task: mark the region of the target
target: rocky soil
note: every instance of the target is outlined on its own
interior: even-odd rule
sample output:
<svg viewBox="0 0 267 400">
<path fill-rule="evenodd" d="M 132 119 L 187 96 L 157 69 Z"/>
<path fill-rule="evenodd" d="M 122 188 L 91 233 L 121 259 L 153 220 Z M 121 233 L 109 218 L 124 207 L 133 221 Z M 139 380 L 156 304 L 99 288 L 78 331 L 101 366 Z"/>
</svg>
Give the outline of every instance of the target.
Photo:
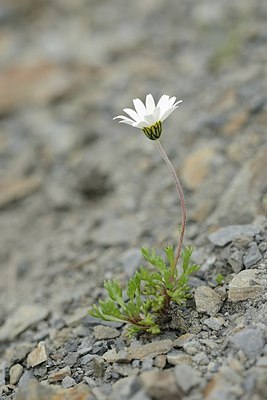
<svg viewBox="0 0 267 400">
<path fill-rule="evenodd" d="M 22 400 L 49 399 L 118 400 L 182 399 L 193 400 L 260 400 L 267 397 L 267 219 L 267 147 L 266 142 L 267 104 L 267 3 L 263 0 L 187 1 L 63 0 L 1 0 L 0 7 L 0 222 L 1 235 L 0 258 L 0 398 Z M 183 99 L 182 106 L 164 124 L 162 143 L 177 169 L 185 191 L 188 209 L 186 244 L 194 245 L 194 260 L 202 266 L 191 280 L 193 296 L 185 310 L 173 309 L 173 319 L 164 332 L 156 337 L 143 336 L 130 340 L 126 338 L 124 325 L 98 321 L 87 314 L 90 306 L 104 295 L 102 280 L 115 277 L 124 284 L 143 261 L 139 250 L 143 245 L 161 250 L 166 243 L 175 243 L 180 215 L 176 194 L 165 166 L 154 146 L 139 130 L 112 122 L 112 117 L 121 113 L 122 108 L 131 107 L 132 97 L 144 98 L 148 92 L 158 97 L 165 93 Z M 181 314 L 186 323 L 181 325 Z"/>
</svg>

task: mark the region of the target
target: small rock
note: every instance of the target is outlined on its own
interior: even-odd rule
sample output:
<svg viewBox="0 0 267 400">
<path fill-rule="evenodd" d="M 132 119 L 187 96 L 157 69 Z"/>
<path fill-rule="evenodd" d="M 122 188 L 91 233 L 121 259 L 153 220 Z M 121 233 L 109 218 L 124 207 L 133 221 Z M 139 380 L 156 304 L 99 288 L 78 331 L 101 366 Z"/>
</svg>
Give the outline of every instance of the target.
<svg viewBox="0 0 267 400">
<path fill-rule="evenodd" d="M 79 357 L 79 353 L 77 352 L 71 352 L 67 354 L 64 358 L 64 364 L 70 367 L 71 367 L 76 364 L 78 357 Z"/>
<path fill-rule="evenodd" d="M 86 317 L 87 317 L 88 313 L 88 310 L 83 308 L 77 308 L 72 314 L 67 316 L 65 319 L 66 325 L 69 326 L 74 326 L 76 325 Z"/>
<path fill-rule="evenodd" d="M 134 274 L 143 261 L 143 257 L 141 253 L 140 249 L 136 248 L 128 250 L 122 254 L 120 258 L 120 262 L 122 266 L 125 273 L 129 278 L 134 275 Z"/>
<path fill-rule="evenodd" d="M 203 181 L 210 172 L 210 167 L 216 155 L 215 153 L 215 149 L 211 147 L 205 146 L 205 147 L 198 149 L 194 151 L 185 158 L 184 164 L 181 171 L 185 185 L 190 189 L 193 190 L 197 189 L 201 185 Z"/>
<path fill-rule="evenodd" d="M 244 270 L 235 276 L 229 285 L 229 289 L 228 296 L 229 300 L 235 302 L 255 298 L 263 292 L 263 288 L 260 282 L 256 278 L 256 270 Z"/>
<path fill-rule="evenodd" d="M 115 348 L 114 348 L 112 349 L 111 349 L 104 353 L 102 357 L 103 357 L 104 360 L 110 363 L 113 363 L 118 361 L 118 354 Z"/>
<path fill-rule="evenodd" d="M 203 323 L 207 326 L 213 330 L 217 331 L 224 325 L 225 321 L 222 317 L 211 317 L 207 319 L 205 319 Z"/>
<path fill-rule="evenodd" d="M 246 236 L 253 237 L 260 232 L 260 227 L 252 225 L 246 224 L 248 225 L 233 225 L 225 227 L 224 227 L 220 229 L 208 236 L 209 240 L 214 244 L 218 246 L 222 247 L 241 236 Z"/>
<path fill-rule="evenodd" d="M 235 273 L 239 273 L 242 270 L 243 266 L 243 252 L 238 250 L 237 250 L 233 252 L 228 259 L 229 264 L 231 265 L 232 269 Z"/>
<path fill-rule="evenodd" d="M 92 239 L 96 242 L 102 245 L 112 246 L 119 245 L 131 242 L 132 243 L 136 241 L 140 235 L 142 231 L 142 227 L 135 218 L 125 218 L 122 220 L 110 220 L 106 221 L 101 225 L 94 230 L 92 235 Z"/>
<path fill-rule="evenodd" d="M 201 349 L 201 345 L 199 341 L 197 340 L 193 340 L 184 344 L 183 348 L 188 354 L 193 355 L 197 354 L 200 350 Z"/>
<path fill-rule="evenodd" d="M 103 358 L 100 356 L 95 355 L 90 362 L 90 366 L 92 370 L 94 378 L 100 378 L 104 376 L 105 371 L 105 367 Z"/>
<path fill-rule="evenodd" d="M 62 383 L 62 387 L 64 388 L 68 388 L 72 387 L 76 385 L 76 381 L 72 378 L 69 376 L 67 376 L 63 378 Z"/>
<path fill-rule="evenodd" d="M 135 376 L 139 374 L 140 372 L 139 368 L 135 368 L 132 366 L 128 364 L 114 363 L 112 369 L 113 372 L 117 373 L 121 376 L 125 377 L 132 376 L 132 375 Z"/>
<path fill-rule="evenodd" d="M 11 364 L 22 362 L 29 353 L 33 348 L 33 345 L 29 343 L 21 343 L 7 349 L 6 354 L 5 352 L 5 357 L 10 363 Z"/>
<path fill-rule="evenodd" d="M 75 388 L 61 389 L 57 387 L 54 388 L 53 385 L 49 385 L 41 383 L 35 380 L 31 379 L 27 384 L 20 387 L 17 394 L 15 398 L 17 400 L 50 400 L 54 399 L 75 400 L 94 400 L 95 397 L 88 386 L 84 384 L 80 384 L 75 386 Z"/>
<path fill-rule="evenodd" d="M 159 355 L 155 358 L 154 365 L 154 366 L 159 368 L 162 369 L 166 366 L 167 359 L 166 355 Z"/>
<path fill-rule="evenodd" d="M 221 367 L 219 371 L 213 378 L 206 386 L 204 390 L 204 398 L 208 400 L 227 400 L 239 398 L 243 398 L 243 390 L 241 386 L 242 380 L 241 376 L 237 372 L 230 368 L 226 366 Z"/>
<path fill-rule="evenodd" d="M 116 329 L 111 327 L 100 325 L 98 325 L 94 327 L 94 335 L 97 340 L 109 339 L 116 338 L 120 336 L 120 331 L 119 331 Z"/>
<path fill-rule="evenodd" d="M 256 263 L 262 259 L 262 257 L 257 245 L 255 242 L 252 242 L 247 253 L 244 257 L 243 260 L 245 268 L 247 269 L 251 267 L 256 264 Z"/>
<path fill-rule="evenodd" d="M 205 353 L 201 352 L 197 354 L 193 357 L 193 360 L 196 364 L 201 365 L 208 365 L 209 363 L 209 359 Z"/>
<path fill-rule="evenodd" d="M 144 390 L 140 390 L 132 396 L 129 400 L 151 400 L 151 398 L 147 396 L 147 395 Z M 115 400 L 117 400 L 116 398 Z"/>
<path fill-rule="evenodd" d="M 184 346 L 184 344 L 188 342 L 194 338 L 194 335 L 190 333 L 186 333 L 178 337 L 173 343 L 173 347 L 175 348 L 179 348 Z"/>
<path fill-rule="evenodd" d="M 18 364 L 14 364 L 10 369 L 9 374 L 10 384 L 16 385 L 21 377 L 23 372 L 23 368 L 22 365 Z"/>
<path fill-rule="evenodd" d="M 247 328 L 235 334 L 231 337 L 231 342 L 239 349 L 243 351 L 248 358 L 249 359 L 256 359 L 257 357 L 258 356 L 262 354 L 264 346 L 264 342 L 263 335 L 259 330 L 250 328 Z"/>
<path fill-rule="evenodd" d="M 24 305 L 18 308 L 13 315 L 10 316 L 2 326 L 0 329 L 0 341 L 11 341 L 28 328 L 34 326 L 40 321 L 44 320 L 47 316 L 49 312 L 46 308 L 36 304 L 34 305 Z"/>
<path fill-rule="evenodd" d="M 201 382 L 201 378 L 199 372 L 195 369 L 192 367 L 188 365 L 177 365 L 174 369 L 174 374 L 177 385 L 181 388 L 184 393 L 188 393 L 193 387 L 197 386 Z"/>
<path fill-rule="evenodd" d="M 0 366 L 0 386 L 5 385 L 5 370 L 6 366 L 5 363 L 1 363 Z"/>
<path fill-rule="evenodd" d="M 25 198 L 33 193 L 40 188 L 41 182 L 39 179 L 30 177 L 32 178 L 26 178 L 19 180 L 10 182 L 2 183 L 0 186 L 0 209 L 5 207 L 12 203 L 17 202 Z"/>
<path fill-rule="evenodd" d="M 143 372 L 140 376 L 141 381 L 146 393 L 150 396 L 155 400 L 160 400 L 164 399 L 173 400 L 177 400 L 182 399 L 182 395 L 181 390 L 177 387 L 175 378 L 173 372 L 170 370 L 157 371 L 151 370 L 153 371 L 149 371 Z"/>
<path fill-rule="evenodd" d="M 140 388 L 140 382 L 138 378 L 134 376 L 128 376 L 130 377 L 125 377 L 119 380 L 113 384 L 113 391 L 116 394 L 117 398 L 122 398 L 127 399 L 134 395 Z M 113 392 L 113 397 L 115 400 L 114 394 Z"/>
<path fill-rule="evenodd" d="M 151 370 L 153 365 L 153 359 L 151 358 L 145 358 L 144 360 L 143 358 L 142 365 L 142 369 L 141 367 L 142 371 L 144 371 Z"/>
<path fill-rule="evenodd" d="M 65 366 L 67 367 L 62 368 L 59 370 L 51 372 L 48 377 L 48 381 L 52 383 L 59 382 L 63 380 L 66 377 L 71 375 L 71 370 L 69 366 Z"/>
<path fill-rule="evenodd" d="M 169 339 L 165 339 L 167 340 L 154 341 L 150 343 L 143 345 L 136 346 L 132 346 L 127 349 L 128 355 L 128 359 L 131 360 L 138 359 L 142 360 L 147 357 L 153 358 L 157 356 L 157 355 L 164 354 L 168 352 L 172 346 L 172 341 Z"/>
<path fill-rule="evenodd" d="M 222 305 L 222 300 L 220 295 L 210 288 L 205 286 L 201 286 L 197 288 L 196 288 L 194 296 L 196 305 L 197 311 L 201 312 L 205 312 L 211 316 L 217 315 L 216 314 L 220 309 Z"/>
<path fill-rule="evenodd" d="M 34 367 L 46 361 L 47 360 L 47 356 L 45 347 L 44 342 L 40 342 L 34 350 L 28 355 L 27 359 L 27 363 L 28 367 Z"/>
<path fill-rule="evenodd" d="M 192 363 L 192 359 L 191 355 L 185 354 L 184 352 L 180 351 L 174 351 L 167 354 L 167 360 L 170 365 L 186 365 L 184 364 L 191 365 Z"/>
</svg>

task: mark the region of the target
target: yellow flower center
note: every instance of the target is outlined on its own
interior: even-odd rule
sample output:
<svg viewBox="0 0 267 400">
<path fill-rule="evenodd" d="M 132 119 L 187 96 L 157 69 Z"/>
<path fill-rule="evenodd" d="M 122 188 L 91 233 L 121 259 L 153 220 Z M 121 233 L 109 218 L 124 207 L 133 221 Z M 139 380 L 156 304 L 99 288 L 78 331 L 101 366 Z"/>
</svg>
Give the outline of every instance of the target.
<svg viewBox="0 0 267 400">
<path fill-rule="evenodd" d="M 149 127 L 145 127 L 142 129 L 144 133 L 150 140 L 154 140 L 159 139 L 160 136 L 162 131 L 162 125 L 161 121 L 157 121 L 157 122 Z"/>
</svg>

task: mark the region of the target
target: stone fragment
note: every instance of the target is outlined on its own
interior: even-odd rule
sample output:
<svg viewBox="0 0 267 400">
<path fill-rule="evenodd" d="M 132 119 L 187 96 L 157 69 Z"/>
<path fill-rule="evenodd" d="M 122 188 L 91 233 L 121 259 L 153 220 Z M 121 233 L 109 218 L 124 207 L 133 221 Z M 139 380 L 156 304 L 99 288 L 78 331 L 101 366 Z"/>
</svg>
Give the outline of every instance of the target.
<svg viewBox="0 0 267 400">
<path fill-rule="evenodd" d="M 65 388 L 70 388 L 76 385 L 76 381 L 72 378 L 69 376 L 67 376 L 63 378 L 62 383 L 62 387 Z"/>
<path fill-rule="evenodd" d="M 235 240 L 241 236 L 246 236 L 253 237 L 258 233 L 260 232 L 260 227 L 252 225 L 233 225 L 225 227 L 222 228 L 214 232 L 208 236 L 209 240 L 214 244 L 218 246 L 222 247 L 234 240 Z"/>
<path fill-rule="evenodd" d="M 23 372 L 23 368 L 21 364 L 15 364 L 10 368 L 9 375 L 10 384 L 16 385 L 21 377 Z"/>
<path fill-rule="evenodd" d="M 200 384 L 201 380 L 201 378 L 200 374 L 197 370 L 192 367 L 188 365 L 177 365 L 174 369 L 174 374 L 177 385 L 179 386 L 184 393 L 188 393 L 192 388 Z"/>
<path fill-rule="evenodd" d="M 144 390 L 139 390 L 138 392 L 133 395 L 130 399 L 131 400 L 151 400 L 151 398 L 147 396 L 147 395 Z M 116 399 L 118 398 L 114 399 L 114 400 L 118 400 Z"/>
<path fill-rule="evenodd" d="M 106 326 L 100 325 L 98 325 L 94 327 L 94 335 L 97 340 L 109 339 L 116 338 L 120 336 L 120 331 L 114 328 Z"/>
<path fill-rule="evenodd" d="M 135 376 L 139 374 L 140 373 L 140 369 L 139 368 L 135 368 L 131 365 L 130 364 L 114 363 L 112 367 L 112 371 L 119 374 L 119 375 L 124 377 L 133 376 L 131 375 Z"/>
<path fill-rule="evenodd" d="M 181 171 L 184 182 L 187 187 L 192 190 L 199 188 L 203 181 L 209 173 L 211 164 L 214 159 L 215 155 L 215 148 L 205 146 L 205 147 L 196 150 L 189 154 L 186 158 L 183 166 Z"/>
<path fill-rule="evenodd" d="M 225 321 L 222 317 L 211 317 L 207 319 L 205 319 L 203 323 L 207 326 L 213 330 L 218 331 L 224 325 Z"/>
<path fill-rule="evenodd" d="M 154 366 L 159 368 L 162 369 L 166 366 L 167 359 L 166 355 L 159 355 L 155 358 L 154 365 Z"/>
<path fill-rule="evenodd" d="M 220 309 L 223 303 L 220 295 L 210 288 L 205 286 L 201 286 L 197 288 L 196 288 L 194 296 L 196 305 L 197 311 L 202 312 L 204 312 L 211 316 L 214 316 Z"/>
<path fill-rule="evenodd" d="M 103 358 L 101 356 L 95 355 L 90 362 L 90 366 L 92 370 L 94 378 L 100 378 L 104 376 L 105 371 L 105 367 Z"/>
<path fill-rule="evenodd" d="M 135 248 L 128 250 L 123 253 L 120 258 L 120 262 L 126 275 L 130 278 L 132 276 L 133 276 L 137 269 L 143 262 L 143 257 L 140 250 L 141 249 Z"/>
<path fill-rule="evenodd" d="M 14 346 L 8 348 L 5 354 L 5 359 L 7 359 L 10 363 L 11 364 L 17 363 L 23 361 L 28 354 L 33 348 L 33 346 L 31 343 L 23 342 L 18 344 L 17 344 Z"/>
<path fill-rule="evenodd" d="M 31 379 L 28 383 L 20 387 L 16 395 L 15 400 L 55 400 L 59 399 L 70 400 L 95 400 L 95 397 L 90 389 L 87 385 L 83 384 L 76 385 L 75 388 L 62 389 L 57 386 L 49 385 L 41 383 L 35 380 Z"/>
<path fill-rule="evenodd" d="M 167 354 L 167 360 L 170 365 L 191 365 L 192 363 L 192 359 L 191 355 L 185 354 L 184 352 L 180 351 L 173 351 Z"/>
<path fill-rule="evenodd" d="M 229 264 L 231 265 L 232 269 L 235 273 L 238 273 L 242 270 L 243 266 L 243 252 L 238 250 L 235 250 L 230 256 L 228 259 Z"/>
<path fill-rule="evenodd" d="M 84 308 L 77 308 L 72 314 L 66 317 L 65 316 L 65 321 L 67 326 L 74 326 L 76 325 L 85 318 L 88 314 L 88 310 Z"/>
<path fill-rule="evenodd" d="M 35 304 L 30 305 L 23 305 L 20 307 L 12 314 L 10 316 L 2 326 L 0 329 L 0 341 L 11 341 L 28 328 L 34 326 L 40 321 L 44 320 L 47 316 L 49 312 L 47 309 L 42 306 Z"/>
<path fill-rule="evenodd" d="M 194 338 L 194 335 L 190 333 L 186 333 L 178 337 L 173 343 L 173 347 L 175 348 L 179 348 L 184 346 L 184 344 L 188 342 Z"/>
<path fill-rule="evenodd" d="M 257 245 L 255 242 L 252 242 L 247 253 L 245 255 L 243 259 L 244 265 L 246 269 L 250 268 L 251 267 L 256 264 L 256 263 L 262 259 L 262 257 Z"/>
<path fill-rule="evenodd" d="M 126 399 L 133 398 L 130 396 L 133 396 L 140 388 L 140 382 L 138 378 L 134 376 L 128 376 L 130 377 L 125 377 L 121 379 L 114 383 L 112 387 L 113 391 L 113 396 L 114 400 L 116 395 L 117 397 L 118 398 L 122 398 Z"/>
<path fill-rule="evenodd" d="M 168 352 L 172 346 L 172 341 L 169 339 L 165 339 L 167 340 L 154 341 L 150 343 L 144 345 L 132 346 L 127 349 L 128 355 L 128 359 L 131 360 L 138 359 L 142 360 L 147 357 L 155 358 L 157 355 L 164 354 Z"/>
<path fill-rule="evenodd" d="M 5 371 L 6 365 L 3 361 L 0 365 L 0 386 L 5 385 Z"/>
<path fill-rule="evenodd" d="M 118 358 L 118 354 L 115 348 L 114 348 L 112 349 L 111 349 L 106 352 L 102 355 L 103 359 L 108 362 L 111 363 L 117 362 Z"/>
<path fill-rule="evenodd" d="M 206 225 L 210 227 L 220 226 L 224 226 L 232 224 L 245 224 L 250 223 L 259 215 L 266 214 L 266 207 L 264 197 L 264 189 L 266 185 L 267 155 L 267 144 L 263 144 L 259 149 L 249 160 L 248 162 L 244 163 L 241 169 L 229 183 L 229 184 L 225 189 L 223 194 L 218 201 L 217 206 L 214 212 L 210 214 L 206 221 Z"/>
<path fill-rule="evenodd" d="M 10 182 L 2 183 L 0 185 L 0 209 L 10 205 L 11 204 L 19 201 L 27 197 L 36 191 L 40 188 L 41 184 L 40 180 L 36 178 L 27 178 L 19 180 Z"/>
<path fill-rule="evenodd" d="M 196 364 L 201 365 L 208 365 L 209 363 L 209 359 L 205 353 L 201 352 L 197 354 L 193 357 L 193 360 Z"/>
<path fill-rule="evenodd" d="M 53 371 L 51 372 L 48 377 L 48 381 L 52 383 L 59 382 L 63 380 L 66 377 L 71 375 L 71 370 L 69 366 L 64 366 L 66 367 L 59 369 L 61 370 Z"/>
<path fill-rule="evenodd" d="M 239 373 L 232 369 L 227 366 L 220 367 L 220 369 L 208 384 L 204 387 L 204 398 L 207 400 L 227 400 L 231 399 L 242 398 L 243 392 L 242 385 L 242 379 Z M 234 392 L 234 397 L 232 396 Z"/>
<path fill-rule="evenodd" d="M 255 359 L 262 354 L 264 346 L 264 340 L 262 332 L 256 329 L 251 328 L 247 328 L 235 334 L 231 337 L 231 341 L 236 347 L 244 352 L 248 359 Z"/>
<path fill-rule="evenodd" d="M 150 371 L 146 371 L 141 374 L 140 377 L 143 387 L 148 395 L 155 400 L 160 400 L 164 399 L 173 400 L 178 400 L 182 399 L 182 391 L 178 387 L 172 370 L 155 371 L 154 370 Z"/>
<path fill-rule="evenodd" d="M 45 347 L 44 342 L 40 342 L 34 350 L 30 353 L 29 354 L 27 358 L 27 363 L 28 367 L 34 367 L 46 361 L 47 360 L 47 356 Z"/>
<path fill-rule="evenodd" d="M 141 226 L 135 218 L 125 218 L 122 220 L 110 220 L 106 221 L 101 225 L 94 230 L 92 235 L 92 239 L 99 244 L 102 245 L 112 246 L 124 244 L 131 242 L 131 243 L 135 242 L 140 235 L 142 231 Z"/>
<path fill-rule="evenodd" d="M 263 288 L 260 281 L 256 279 L 256 270 L 249 269 L 251 270 L 246 270 L 242 271 L 233 278 L 229 285 L 229 289 L 228 296 L 229 300 L 234 302 L 241 301 L 254 298 L 261 294 L 263 292 Z"/>
</svg>

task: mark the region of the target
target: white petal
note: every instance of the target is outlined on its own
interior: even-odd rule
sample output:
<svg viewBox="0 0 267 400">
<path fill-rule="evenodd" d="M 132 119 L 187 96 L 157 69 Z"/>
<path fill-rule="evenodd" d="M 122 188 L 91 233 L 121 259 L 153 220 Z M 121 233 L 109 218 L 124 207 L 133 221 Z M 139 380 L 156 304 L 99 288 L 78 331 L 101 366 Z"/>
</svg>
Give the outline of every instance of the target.
<svg viewBox="0 0 267 400">
<path fill-rule="evenodd" d="M 161 107 L 160 108 L 164 105 L 168 103 L 169 98 L 170 97 L 166 95 L 162 95 L 157 104 L 157 107 Z"/>
<path fill-rule="evenodd" d="M 131 120 L 123 120 L 119 121 L 119 123 L 123 123 L 133 126 L 135 126 L 135 122 Z"/>
<path fill-rule="evenodd" d="M 163 115 L 162 115 L 160 119 L 162 123 L 177 107 L 178 106 L 174 106 L 165 111 Z"/>
<path fill-rule="evenodd" d="M 156 107 L 153 113 L 154 118 L 155 122 L 159 121 L 160 117 L 160 113 L 161 111 L 159 107 Z"/>
<path fill-rule="evenodd" d="M 149 127 L 150 126 L 152 125 L 156 122 L 157 122 L 155 119 L 153 114 L 149 114 L 145 116 L 144 119 L 147 123 Z"/>
<path fill-rule="evenodd" d="M 136 112 L 136 111 L 133 110 L 128 108 L 126 108 L 122 110 L 126 113 L 137 122 L 138 121 L 139 123 L 140 119 L 140 118 Z"/>
<path fill-rule="evenodd" d="M 130 122 L 132 122 L 133 124 L 134 121 L 127 117 L 122 115 L 121 115 L 114 117 L 113 120 L 121 118 L 120 119 Z"/>
<path fill-rule="evenodd" d="M 146 108 L 144 104 L 141 100 L 137 98 L 138 99 L 134 99 L 133 101 L 136 111 L 140 118 L 141 119 L 143 119 L 144 115 L 147 113 Z"/>
<path fill-rule="evenodd" d="M 176 97 L 172 97 L 170 98 L 168 103 L 169 107 L 172 107 L 174 104 L 176 100 Z"/>
<path fill-rule="evenodd" d="M 178 106 L 178 104 L 182 103 L 182 100 L 180 100 L 173 105 L 174 106 Z"/>
<path fill-rule="evenodd" d="M 153 96 L 150 94 L 146 96 L 146 109 L 148 114 L 152 114 L 155 108 L 155 104 Z"/>
<path fill-rule="evenodd" d="M 133 125 L 134 127 L 142 129 L 142 128 L 150 126 L 151 125 L 148 125 L 145 121 L 141 121 L 141 122 L 134 123 Z"/>
</svg>

